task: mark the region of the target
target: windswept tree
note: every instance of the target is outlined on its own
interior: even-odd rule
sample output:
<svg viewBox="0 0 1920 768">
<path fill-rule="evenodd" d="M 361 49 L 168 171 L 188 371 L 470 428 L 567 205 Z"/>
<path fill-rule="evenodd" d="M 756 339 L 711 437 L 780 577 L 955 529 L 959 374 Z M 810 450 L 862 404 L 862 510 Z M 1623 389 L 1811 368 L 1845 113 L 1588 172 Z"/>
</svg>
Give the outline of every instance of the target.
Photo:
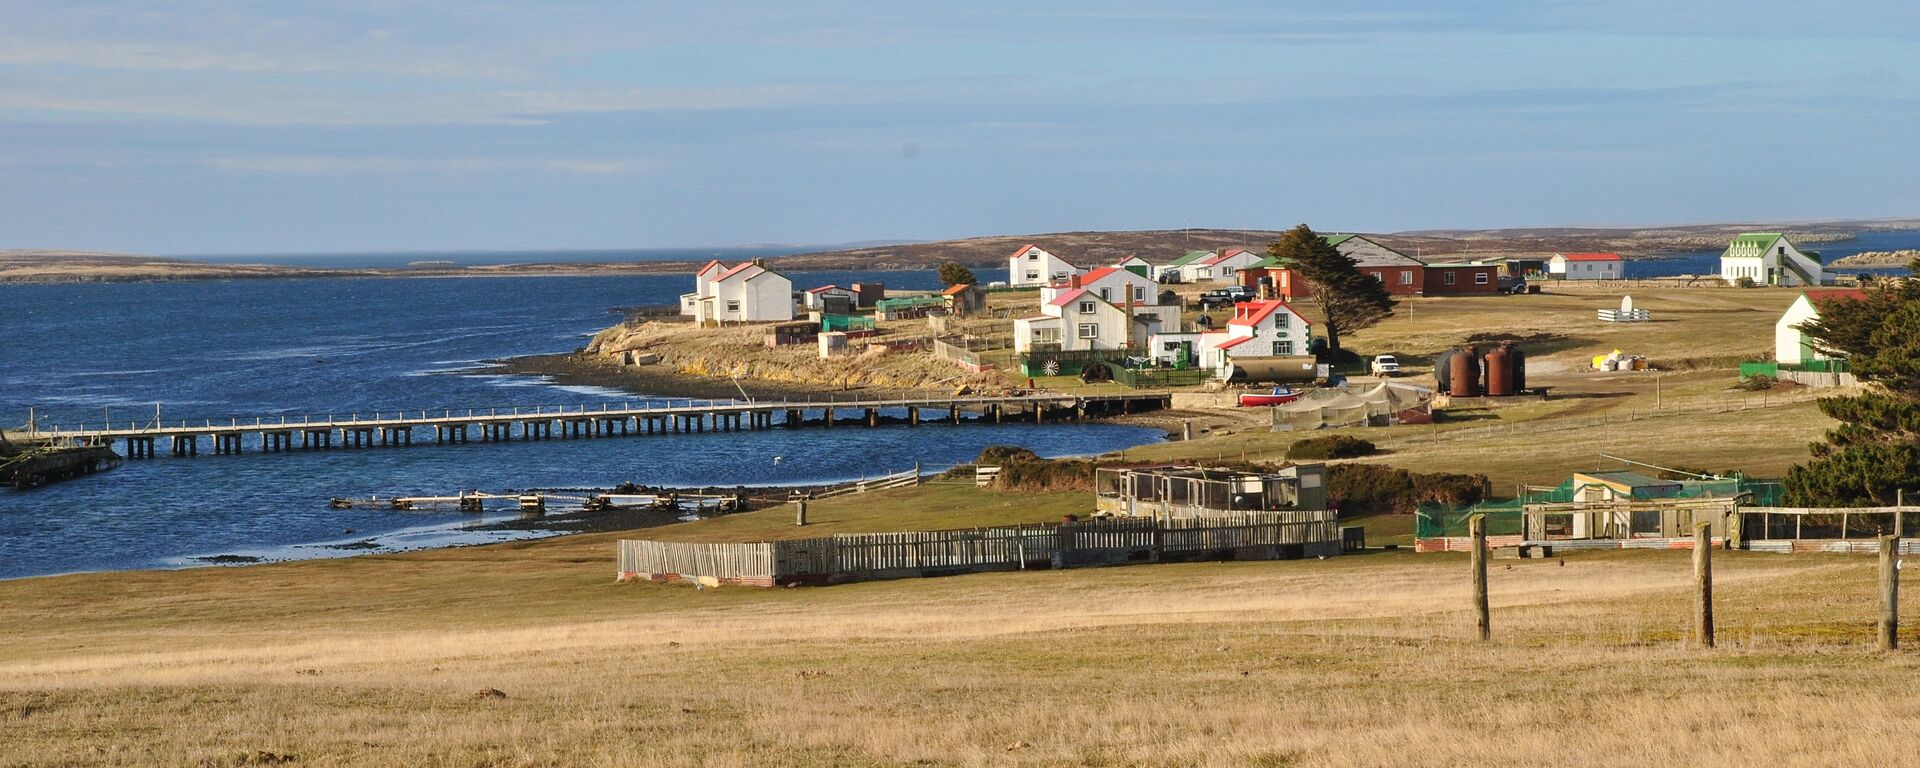
<svg viewBox="0 0 1920 768">
<path fill-rule="evenodd" d="M 1847 358 L 1851 371 L 1870 387 L 1863 394 L 1819 399 L 1819 410 L 1840 423 L 1828 432 L 1824 442 L 1812 444 L 1813 460 L 1791 468 L 1785 479 L 1786 503 L 1797 506 L 1861 506 L 1894 504 L 1898 489 L 1913 491 L 1920 485 L 1920 280 L 1880 280 L 1858 300 L 1834 299 L 1820 303 L 1820 317 L 1799 326 L 1816 348 L 1830 355 Z M 1920 260 L 1911 266 L 1920 270 Z"/>
<path fill-rule="evenodd" d="M 1341 335 L 1369 327 L 1392 315 L 1395 301 L 1380 281 L 1360 271 L 1355 261 L 1345 256 L 1305 224 L 1300 224 L 1284 234 L 1281 239 L 1269 246 L 1268 255 L 1280 260 L 1308 283 L 1311 297 L 1320 307 L 1325 317 L 1323 324 L 1329 354 L 1338 355 Z"/>
<path fill-rule="evenodd" d="M 944 285 L 977 284 L 977 278 L 969 269 L 955 262 L 944 262 L 937 267 L 937 277 Z"/>
</svg>

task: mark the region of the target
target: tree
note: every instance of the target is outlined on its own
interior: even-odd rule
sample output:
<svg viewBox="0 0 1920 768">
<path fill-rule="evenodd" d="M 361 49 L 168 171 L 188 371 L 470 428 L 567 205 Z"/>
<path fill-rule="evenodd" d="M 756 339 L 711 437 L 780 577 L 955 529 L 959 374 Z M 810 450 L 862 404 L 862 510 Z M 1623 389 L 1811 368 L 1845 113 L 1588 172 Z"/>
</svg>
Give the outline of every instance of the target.
<svg viewBox="0 0 1920 768">
<path fill-rule="evenodd" d="M 977 279 L 969 269 L 955 262 L 947 262 L 939 265 L 937 269 L 938 278 L 943 284 L 949 286 L 961 284 L 977 284 Z"/>
<path fill-rule="evenodd" d="M 1304 223 L 1290 230 L 1268 248 L 1268 255 L 1283 262 L 1308 284 L 1311 297 L 1320 307 L 1325 317 L 1323 324 L 1329 354 L 1339 355 L 1341 334 L 1368 328 L 1389 316 L 1393 313 L 1394 300 L 1380 281 L 1360 271 L 1355 261 L 1345 256 Z"/>
<path fill-rule="evenodd" d="M 1885 280 L 1868 289 L 1859 300 L 1827 300 L 1820 305 L 1820 317 L 1799 326 L 1817 349 L 1832 356 L 1847 358 L 1852 373 L 1871 386 L 1864 394 L 1820 399 L 1819 410 L 1840 423 L 1812 446 L 1813 460 L 1791 468 L 1785 479 L 1786 503 L 1798 506 L 1861 506 L 1894 504 L 1897 489 L 1913 490 L 1920 475 L 1920 281 Z"/>
</svg>

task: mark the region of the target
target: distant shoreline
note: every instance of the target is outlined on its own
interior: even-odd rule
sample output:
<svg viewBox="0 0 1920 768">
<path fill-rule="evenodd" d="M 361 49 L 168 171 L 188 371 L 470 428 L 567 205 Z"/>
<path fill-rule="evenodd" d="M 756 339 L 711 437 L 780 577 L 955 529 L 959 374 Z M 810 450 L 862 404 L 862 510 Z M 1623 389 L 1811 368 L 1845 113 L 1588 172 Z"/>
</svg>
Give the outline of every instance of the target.
<svg viewBox="0 0 1920 768">
<path fill-rule="evenodd" d="M 708 261 L 704 258 L 654 261 L 541 262 L 461 266 L 441 263 L 459 255 L 458 250 L 419 254 L 431 264 L 383 267 L 326 267 L 194 261 L 186 258 L 64 251 L 0 251 L 0 284 L 55 283 L 104 283 L 319 278 L 574 277 L 645 275 L 687 275 Z M 977 270 L 1004 269 L 1006 255 L 1027 243 L 1037 243 L 1063 258 L 1082 264 L 1113 263 L 1129 256 L 1168 257 L 1189 251 L 1233 247 L 1260 248 L 1284 234 L 1279 231 L 1185 229 L 1008 235 L 856 247 L 838 250 L 761 256 L 780 269 L 793 272 L 930 270 L 949 261 Z M 1367 235 L 1391 248 L 1430 261 L 1454 259 L 1493 259 L 1567 252 L 1617 252 L 1630 261 L 1653 260 L 1717 249 L 1739 231 L 1771 227 L 1807 244 L 1851 241 L 1864 232 L 1920 230 L 1920 219 L 1810 223 L 1793 226 L 1735 224 L 1653 228 L 1555 228 L 1427 231 Z M 715 254 L 724 261 L 751 258 L 722 251 Z"/>
</svg>

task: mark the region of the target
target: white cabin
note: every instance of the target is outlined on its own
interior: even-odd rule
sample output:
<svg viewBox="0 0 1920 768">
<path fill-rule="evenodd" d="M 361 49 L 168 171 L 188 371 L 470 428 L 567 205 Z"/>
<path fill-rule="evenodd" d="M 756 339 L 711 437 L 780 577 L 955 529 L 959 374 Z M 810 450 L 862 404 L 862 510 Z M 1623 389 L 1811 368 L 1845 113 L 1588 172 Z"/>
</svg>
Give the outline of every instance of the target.
<svg viewBox="0 0 1920 768">
<path fill-rule="evenodd" d="M 1062 282 L 1086 271 L 1036 245 L 1028 244 L 1015 251 L 1008 259 L 1008 286 L 1027 287 L 1045 286 L 1051 283 Z"/>
</svg>

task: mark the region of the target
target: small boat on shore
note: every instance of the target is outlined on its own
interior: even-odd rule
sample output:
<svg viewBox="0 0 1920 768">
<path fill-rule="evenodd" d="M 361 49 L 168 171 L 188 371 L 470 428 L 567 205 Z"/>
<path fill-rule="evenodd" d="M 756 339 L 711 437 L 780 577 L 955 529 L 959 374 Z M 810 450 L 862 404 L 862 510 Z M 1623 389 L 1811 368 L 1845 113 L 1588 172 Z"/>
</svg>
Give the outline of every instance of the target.
<svg viewBox="0 0 1920 768">
<path fill-rule="evenodd" d="M 1300 393 L 1295 391 L 1288 387 L 1277 387 L 1267 393 L 1246 392 L 1239 394 L 1238 403 L 1240 407 L 1259 407 L 1285 404 L 1295 401 L 1300 397 Z"/>
</svg>

